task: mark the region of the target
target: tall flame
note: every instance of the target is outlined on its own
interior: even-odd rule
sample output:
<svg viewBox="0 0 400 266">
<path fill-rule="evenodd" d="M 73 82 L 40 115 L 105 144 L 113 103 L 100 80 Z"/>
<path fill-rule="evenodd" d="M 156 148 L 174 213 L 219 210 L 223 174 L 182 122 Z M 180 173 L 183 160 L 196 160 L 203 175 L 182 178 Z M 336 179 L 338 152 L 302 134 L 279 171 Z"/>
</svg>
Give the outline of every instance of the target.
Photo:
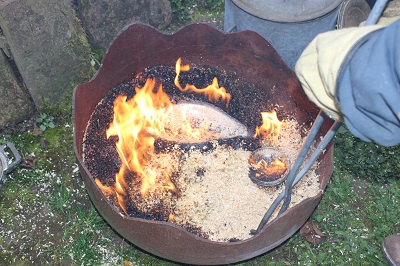
<svg viewBox="0 0 400 266">
<path fill-rule="evenodd" d="M 162 179 L 158 178 L 156 170 L 148 166 L 149 161 L 154 153 L 154 142 L 158 137 L 185 134 L 195 139 L 203 137 L 207 132 L 208 125 L 194 126 L 184 113 L 177 113 L 171 108 L 173 104 L 162 88 L 162 84 L 157 85 L 156 79 L 147 79 L 143 88 L 135 87 L 135 95 L 130 99 L 123 95 L 118 96 L 114 102 L 114 115 L 113 120 L 106 132 L 106 137 L 119 136 L 116 145 L 116 149 L 122 162 L 119 172 L 115 176 L 115 183 L 113 187 L 104 186 L 98 179 L 94 180 L 106 196 L 114 192 L 124 213 L 128 214 L 126 209 L 125 200 L 127 196 L 127 183 L 125 179 L 128 174 L 134 173 L 139 178 L 135 181 L 140 183 L 140 192 L 144 197 L 150 188 L 157 186 L 172 191 L 177 191 L 168 173 L 162 173 Z M 211 84 L 205 88 L 199 88 L 187 83 L 184 89 L 179 82 L 180 71 L 190 71 L 190 65 L 181 65 L 181 57 L 176 61 L 176 76 L 174 82 L 177 88 L 183 92 L 193 92 L 203 94 L 211 101 L 225 101 L 227 108 L 232 95 L 223 87 L 219 86 L 217 78 L 214 78 Z M 275 111 L 268 113 L 262 113 L 263 125 L 257 127 L 254 137 L 260 136 L 264 137 L 270 135 L 277 136 L 283 123 L 278 120 Z M 156 184 L 161 180 L 162 184 Z M 278 166 L 281 171 L 282 166 Z"/>
<path fill-rule="evenodd" d="M 231 98 L 231 94 L 227 92 L 225 88 L 224 87 L 220 87 L 218 83 L 218 80 L 215 76 L 213 79 L 212 84 L 211 84 L 205 88 L 200 89 L 195 86 L 191 84 L 186 84 L 185 88 L 182 88 L 182 87 L 179 81 L 179 76 L 181 71 L 189 71 L 191 66 L 187 65 L 181 65 L 181 58 L 179 58 L 176 63 L 176 76 L 174 80 L 174 84 L 181 90 L 179 91 L 185 92 L 189 91 L 197 93 L 206 95 L 209 100 L 214 102 L 219 100 L 220 99 L 226 102 L 226 107 L 228 107 Z"/>
<path fill-rule="evenodd" d="M 143 88 L 135 87 L 135 94 L 133 98 L 127 100 L 127 96 L 121 95 L 116 98 L 114 102 L 114 115 L 113 120 L 106 132 L 107 139 L 113 136 L 118 136 L 118 140 L 116 144 L 116 149 L 122 162 L 119 172 L 115 175 L 115 183 L 114 187 L 109 187 L 102 185 L 100 181 L 96 179 L 96 183 L 105 194 L 115 193 L 119 203 L 124 212 L 127 213 L 126 206 L 124 201 L 127 195 L 127 183 L 125 179 L 129 173 L 135 173 L 139 179 L 140 183 L 140 191 L 143 196 L 153 187 L 160 184 L 155 183 L 159 182 L 156 171 L 146 164 L 154 153 L 154 141 L 161 136 L 171 136 L 184 134 L 194 139 L 199 138 L 207 134 L 207 129 L 210 125 L 200 125 L 193 126 L 191 120 L 187 119 L 185 113 L 177 113 L 171 108 L 173 104 L 170 100 L 168 95 L 162 90 L 162 84 L 157 85 L 156 79 L 148 79 Z M 218 81 L 215 77 L 212 84 L 203 89 L 199 89 L 192 85 L 187 84 L 184 90 L 179 83 L 179 75 L 180 71 L 189 71 L 190 65 L 181 66 L 181 59 L 179 58 L 176 64 L 176 72 L 175 84 L 182 91 L 189 91 L 205 94 L 210 100 L 215 101 L 222 99 L 228 105 L 231 96 L 224 87 L 219 87 Z M 161 186 L 165 189 L 173 191 L 177 191 L 174 185 L 171 181 L 168 173 L 163 173 L 163 180 Z"/>
<path fill-rule="evenodd" d="M 114 118 L 112 123 L 106 132 L 108 138 L 111 136 L 118 136 L 118 141 L 116 145 L 118 153 L 123 162 L 129 171 L 133 171 L 141 175 L 145 175 L 143 168 L 144 163 L 149 157 L 149 153 L 153 152 L 155 137 L 160 136 L 160 132 L 163 128 L 163 116 L 153 111 L 169 107 L 172 105 L 167 94 L 162 89 L 161 84 L 155 91 L 155 79 L 148 79 L 142 89 L 135 87 L 136 95 L 128 101 L 126 96 L 119 95 L 114 102 Z"/>
<path fill-rule="evenodd" d="M 163 91 L 161 83 L 156 89 L 156 79 L 148 79 L 143 88 L 135 87 L 135 96 L 127 101 L 127 96 L 121 95 L 116 98 L 114 102 L 114 117 L 112 122 L 106 132 L 107 138 L 114 136 L 118 136 L 118 140 L 116 144 L 116 148 L 122 163 L 119 171 L 116 175 L 114 190 L 117 196 L 119 204 L 126 214 L 124 201 L 127 185 L 125 179 L 126 174 L 130 172 L 135 172 L 140 179 L 141 186 L 140 191 L 144 196 L 149 188 L 155 184 L 156 178 L 156 172 L 152 169 L 145 169 L 144 166 L 149 159 L 154 149 L 154 142 L 156 137 L 160 135 L 163 129 L 163 112 L 157 112 L 157 110 L 165 109 L 172 105 L 168 95 Z M 165 181 L 171 186 L 169 180 Z"/>
<path fill-rule="evenodd" d="M 279 135 L 281 127 L 285 124 L 285 123 L 279 120 L 277 116 L 277 114 L 275 110 L 270 111 L 272 112 L 261 112 L 263 124 L 259 127 L 256 127 L 256 131 L 254 137 L 259 137 L 257 136 L 266 137 L 276 137 Z"/>
</svg>

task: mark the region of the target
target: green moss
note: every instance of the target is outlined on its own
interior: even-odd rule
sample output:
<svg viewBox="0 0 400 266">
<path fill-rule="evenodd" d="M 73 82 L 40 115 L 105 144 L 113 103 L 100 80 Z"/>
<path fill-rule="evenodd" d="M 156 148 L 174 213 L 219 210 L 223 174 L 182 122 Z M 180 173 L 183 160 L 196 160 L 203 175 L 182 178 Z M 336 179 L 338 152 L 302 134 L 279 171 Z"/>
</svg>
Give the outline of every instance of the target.
<svg viewBox="0 0 400 266">
<path fill-rule="evenodd" d="M 384 183 L 390 180 L 399 180 L 400 176 L 400 145 L 392 147 L 385 147 L 372 143 L 365 142 L 355 137 L 343 126 L 337 133 L 335 140 L 335 166 L 350 175 Z"/>
<path fill-rule="evenodd" d="M 173 18 L 173 24 L 168 27 L 167 32 L 172 32 L 177 30 L 187 24 L 195 21 L 200 18 L 215 18 L 219 17 L 223 14 L 224 10 L 224 0 L 203 0 L 199 1 L 191 0 L 188 1 L 184 0 L 170 0 L 172 10 Z"/>
<path fill-rule="evenodd" d="M 199 14 L 201 13 L 204 18 L 204 14 L 208 15 L 218 13 L 218 14 L 222 12 L 224 7 L 224 0 L 204 0 L 198 1 L 192 0 L 186 1 L 188 0 L 171 0 L 171 6 L 173 15 L 175 19 L 181 23 L 185 23 L 189 22 L 193 20 L 195 14 Z"/>
<path fill-rule="evenodd" d="M 71 27 L 70 31 L 72 32 L 71 36 L 68 40 L 67 46 L 66 47 L 69 52 L 74 56 L 78 56 L 80 65 L 76 68 L 80 70 L 78 78 L 75 82 L 83 82 L 88 80 L 95 74 L 95 69 L 91 62 L 90 58 L 91 54 L 91 47 L 89 43 L 85 32 L 81 25 L 79 20 L 75 17 L 70 27 Z"/>
<path fill-rule="evenodd" d="M 91 58 L 91 63 L 97 71 L 100 67 L 100 65 L 105 53 L 105 50 L 102 48 L 96 48 L 92 47 Z"/>
</svg>

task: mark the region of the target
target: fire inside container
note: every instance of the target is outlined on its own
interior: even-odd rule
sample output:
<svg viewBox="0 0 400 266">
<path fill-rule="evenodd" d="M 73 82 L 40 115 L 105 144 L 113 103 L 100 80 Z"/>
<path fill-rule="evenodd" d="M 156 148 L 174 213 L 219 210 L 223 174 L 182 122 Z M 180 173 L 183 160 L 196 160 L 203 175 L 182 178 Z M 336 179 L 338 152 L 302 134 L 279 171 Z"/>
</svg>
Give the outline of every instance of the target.
<svg viewBox="0 0 400 266">
<path fill-rule="evenodd" d="M 228 75 L 219 73 L 211 68 L 192 68 L 185 64 L 187 70 L 180 76 L 181 59 L 179 58 L 175 67 L 157 66 L 144 71 L 128 84 L 122 84 L 111 90 L 95 109 L 88 125 L 84 143 L 84 161 L 105 196 L 122 213 L 128 216 L 174 223 L 199 236 L 216 241 L 235 241 L 249 238 L 274 200 L 284 187 L 268 188 L 258 185 L 258 180 L 276 185 L 283 181 L 288 171 L 290 160 L 294 161 L 302 144 L 301 128 L 293 118 L 285 122 L 279 121 L 275 111 L 251 115 L 259 125 L 250 130 L 227 112 L 240 118 L 241 109 L 234 110 L 237 100 L 229 92 L 231 87 L 249 91 L 247 83 Z M 320 190 L 318 177 L 313 168 L 295 190 L 291 205 L 295 205 L 305 198 L 316 196 Z M 167 149 L 155 149 L 155 143 L 160 140 L 174 143 Z M 243 104 L 252 105 L 258 103 L 248 102 Z"/>
<path fill-rule="evenodd" d="M 284 179 L 318 110 L 304 95 L 294 74 L 282 61 L 270 44 L 254 32 L 225 34 L 203 24 L 189 25 L 173 35 L 164 35 L 146 25 L 134 24 L 123 30 L 107 51 L 100 70 L 93 80 L 77 87 L 74 96 L 74 126 L 75 148 L 81 172 L 91 198 L 103 217 L 123 236 L 136 245 L 156 255 L 179 262 L 194 264 L 222 264 L 240 261 L 259 255 L 278 245 L 293 234 L 308 219 L 319 200 L 332 171 L 332 146 L 328 147 L 315 166 L 295 188 L 291 207 L 254 235 L 249 234 L 255 229 L 271 203 L 283 188 L 279 183 Z M 141 136 L 140 142 L 120 134 L 121 124 L 136 124 L 147 120 L 142 118 L 135 122 L 115 116 L 119 114 L 129 113 L 126 117 L 139 118 L 122 107 L 136 101 L 136 105 L 141 105 L 138 96 L 146 91 L 156 95 L 151 104 L 156 105 L 155 117 L 166 117 L 161 124 L 162 132 L 147 125 L 130 131 Z M 189 124 L 201 131 L 199 139 L 182 131 L 187 116 L 182 113 L 189 114 Z M 260 187 L 250 177 L 271 179 L 272 188 Z M 264 128 L 265 116 L 275 117 L 280 127 Z M 121 145 L 123 139 L 126 146 L 133 145 L 139 153 L 129 153 Z M 216 96 L 209 93 L 210 86 L 223 93 Z M 136 160 L 139 165 L 129 163 Z"/>
</svg>

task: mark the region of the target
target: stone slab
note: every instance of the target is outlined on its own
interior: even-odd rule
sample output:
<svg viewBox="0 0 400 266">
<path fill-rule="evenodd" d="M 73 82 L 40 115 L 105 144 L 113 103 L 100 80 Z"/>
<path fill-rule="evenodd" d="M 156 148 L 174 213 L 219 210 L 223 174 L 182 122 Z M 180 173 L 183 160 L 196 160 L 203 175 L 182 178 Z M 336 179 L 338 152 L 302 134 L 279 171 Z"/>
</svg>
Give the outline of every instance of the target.
<svg viewBox="0 0 400 266">
<path fill-rule="evenodd" d="M 0 51 L 0 129 L 4 128 L 7 124 L 15 124 L 22 121 L 30 116 L 35 109 L 34 105 L 28 93 L 24 91 L 22 85 L 20 85 L 16 76 L 9 62 L 8 58 L 1 48 Z"/>
<path fill-rule="evenodd" d="M 23 79 L 37 107 L 41 108 L 45 102 L 52 104 L 59 102 L 67 93 L 71 91 L 73 86 L 86 80 L 93 74 L 93 69 L 90 63 L 90 48 L 84 31 L 71 5 L 71 1 L 63 0 L 17 0 L 11 1 L 1 0 L 2 4 L 0 8 L 0 26 L 6 39 L 11 52 Z"/>
<path fill-rule="evenodd" d="M 172 19 L 172 12 L 170 2 L 169 0 L 123 0 L 119 1 L 101 0 L 79 0 L 77 9 L 89 38 L 90 42 L 94 45 L 104 49 L 107 49 L 110 44 L 121 30 L 125 26 L 130 23 L 139 22 L 151 25 L 156 28 L 161 29 L 169 25 Z"/>
</svg>

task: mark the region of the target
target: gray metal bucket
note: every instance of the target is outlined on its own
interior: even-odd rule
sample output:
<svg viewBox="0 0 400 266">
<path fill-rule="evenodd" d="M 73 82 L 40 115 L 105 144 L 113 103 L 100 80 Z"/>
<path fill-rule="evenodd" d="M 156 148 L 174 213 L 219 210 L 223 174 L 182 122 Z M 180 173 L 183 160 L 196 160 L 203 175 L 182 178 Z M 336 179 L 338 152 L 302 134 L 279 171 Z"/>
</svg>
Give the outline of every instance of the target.
<svg viewBox="0 0 400 266">
<path fill-rule="evenodd" d="M 317 34 L 327 31 L 335 29 L 338 15 L 338 11 L 342 0 L 289 0 L 285 1 L 277 0 L 225 0 L 224 32 L 236 32 L 246 30 L 251 30 L 258 33 L 269 41 L 289 67 L 294 68 L 296 62 L 305 48 Z"/>
</svg>

